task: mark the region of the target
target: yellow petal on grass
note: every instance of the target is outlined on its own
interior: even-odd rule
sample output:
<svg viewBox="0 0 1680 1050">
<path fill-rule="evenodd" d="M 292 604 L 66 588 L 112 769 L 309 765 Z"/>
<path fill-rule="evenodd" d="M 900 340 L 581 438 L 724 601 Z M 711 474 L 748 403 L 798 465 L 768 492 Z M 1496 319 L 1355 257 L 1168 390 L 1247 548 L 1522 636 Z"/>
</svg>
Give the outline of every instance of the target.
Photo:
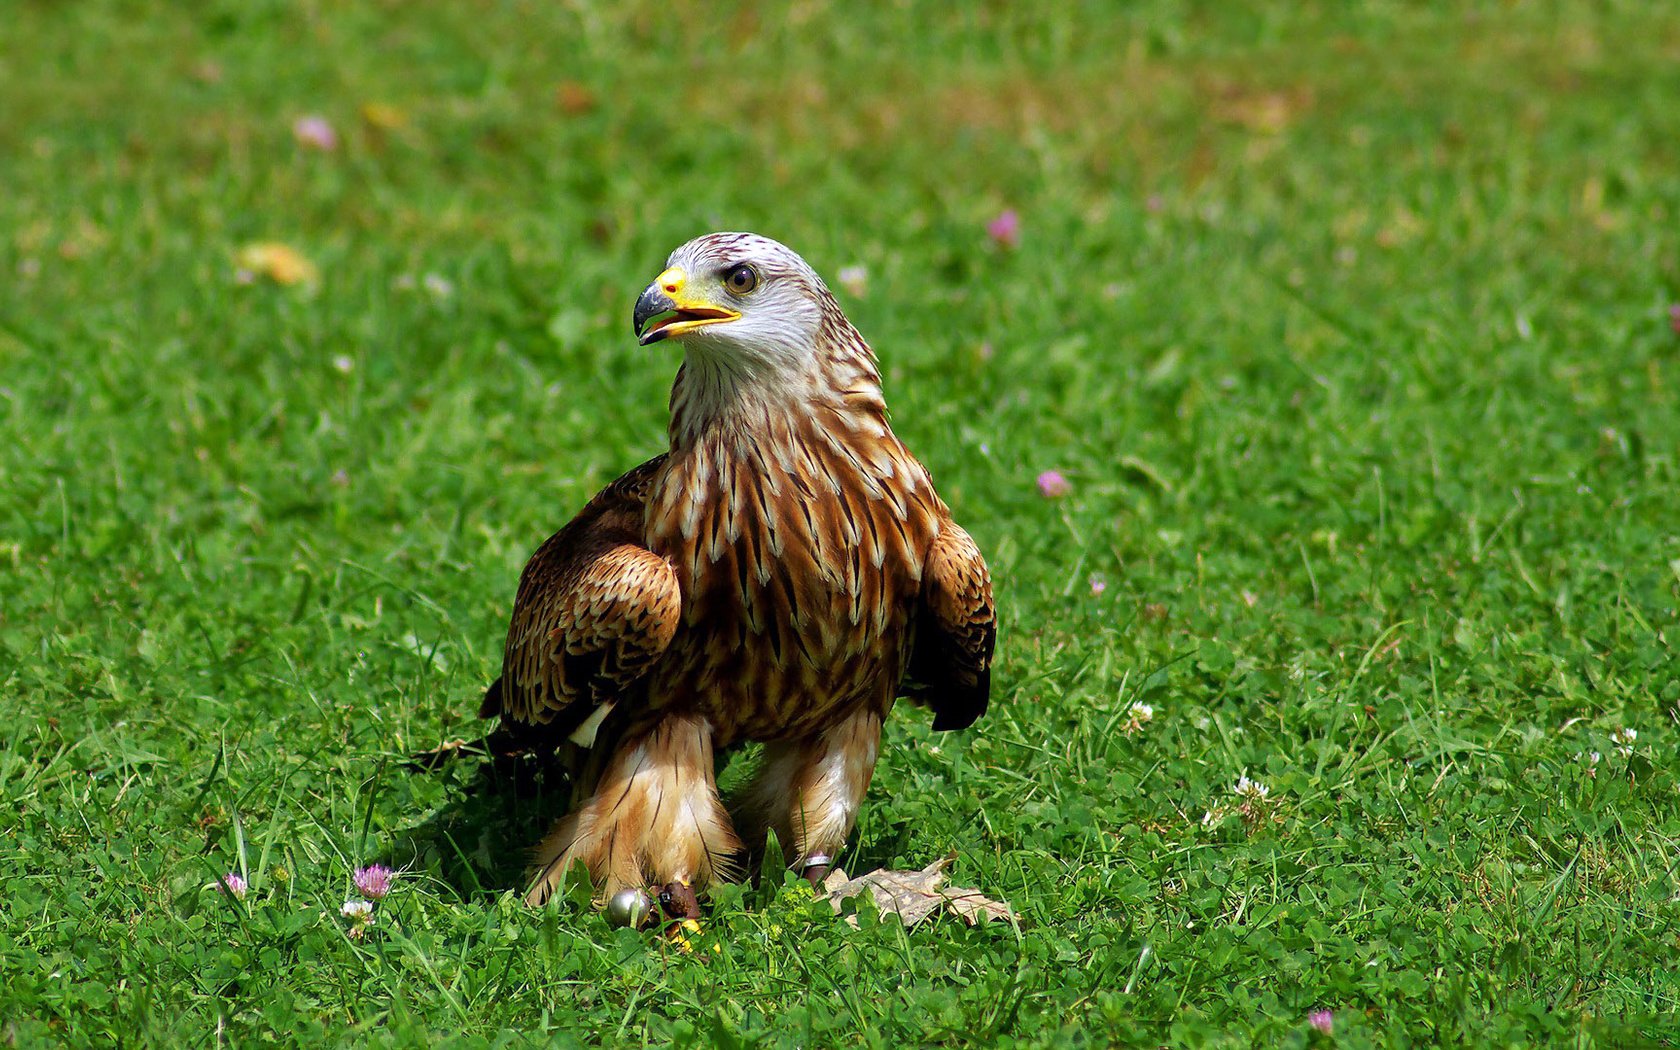
<svg viewBox="0 0 1680 1050">
<path fill-rule="evenodd" d="M 396 106 L 380 102 L 367 102 L 362 105 L 360 111 L 362 118 L 367 125 L 377 130 L 391 130 L 403 127 L 409 122 L 406 112 Z"/>
<path fill-rule="evenodd" d="M 319 282 L 319 272 L 315 265 L 298 251 L 284 244 L 276 242 L 259 242 L 247 245 L 239 251 L 236 261 L 240 270 L 271 280 L 283 286 L 314 285 Z"/>
</svg>

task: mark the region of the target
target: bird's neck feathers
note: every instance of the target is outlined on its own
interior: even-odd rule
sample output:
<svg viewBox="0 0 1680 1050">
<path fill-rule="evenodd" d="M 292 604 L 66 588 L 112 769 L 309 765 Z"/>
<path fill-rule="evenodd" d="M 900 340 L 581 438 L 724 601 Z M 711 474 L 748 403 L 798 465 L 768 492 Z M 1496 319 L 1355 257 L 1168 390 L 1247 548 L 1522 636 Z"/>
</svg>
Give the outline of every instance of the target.
<svg viewBox="0 0 1680 1050">
<path fill-rule="evenodd" d="M 673 451 L 696 445 L 711 436 L 728 435 L 733 439 L 762 437 L 773 431 L 785 431 L 788 419 L 833 419 L 847 429 L 876 434 L 888 433 L 885 405 L 875 357 L 867 344 L 836 306 L 825 309 L 813 345 L 742 353 L 739 348 L 698 342 L 687 350 L 671 394 L 669 435 Z"/>
</svg>

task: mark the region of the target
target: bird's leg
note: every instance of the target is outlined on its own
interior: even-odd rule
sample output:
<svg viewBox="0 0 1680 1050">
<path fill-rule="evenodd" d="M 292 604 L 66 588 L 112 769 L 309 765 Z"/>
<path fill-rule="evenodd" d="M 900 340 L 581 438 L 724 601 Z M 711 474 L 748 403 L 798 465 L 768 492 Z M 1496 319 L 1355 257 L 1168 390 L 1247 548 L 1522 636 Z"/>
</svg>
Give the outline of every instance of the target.
<svg viewBox="0 0 1680 1050">
<path fill-rule="evenodd" d="M 703 889 L 709 881 L 734 875 L 734 860 L 741 847 L 727 813 L 717 795 L 713 771 L 710 722 L 696 717 L 669 717 L 648 733 L 620 741 L 590 790 L 558 824 L 537 850 L 537 877 L 526 901 L 539 905 L 558 888 L 572 864 L 582 862 L 604 899 L 626 888 L 678 883 Z"/>
<path fill-rule="evenodd" d="M 742 821 L 759 835 L 765 827 L 775 830 L 780 841 L 794 849 L 794 866 L 814 885 L 822 884 L 853 827 L 877 759 L 882 720 L 878 710 L 860 710 L 824 732 L 804 740 L 766 745 L 764 764 L 742 800 Z"/>
<path fill-rule="evenodd" d="M 833 858 L 827 854 L 819 853 L 814 853 L 805 857 L 802 866 L 802 874 L 812 887 L 820 887 L 823 883 L 832 868 Z"/>
</svg>

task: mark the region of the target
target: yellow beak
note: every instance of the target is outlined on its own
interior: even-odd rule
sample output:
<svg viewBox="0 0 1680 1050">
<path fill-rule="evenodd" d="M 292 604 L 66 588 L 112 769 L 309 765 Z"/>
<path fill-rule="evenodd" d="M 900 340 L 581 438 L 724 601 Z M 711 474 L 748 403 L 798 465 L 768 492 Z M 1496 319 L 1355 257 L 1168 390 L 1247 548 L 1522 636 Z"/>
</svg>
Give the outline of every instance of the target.
<svg viewBox="0 0 1680 1050">
<path fill-rule="evenodd" d="M 735 320 L 741 316 L 738 311 L 715 305 L 691 294 L 686 270 L 674 265 L 662 273 L 641 294 L 636 303 L 633 315 L 634 330 L 641 345 L 647 345 L 683 334 L 706 325 Z"/>
</svg>

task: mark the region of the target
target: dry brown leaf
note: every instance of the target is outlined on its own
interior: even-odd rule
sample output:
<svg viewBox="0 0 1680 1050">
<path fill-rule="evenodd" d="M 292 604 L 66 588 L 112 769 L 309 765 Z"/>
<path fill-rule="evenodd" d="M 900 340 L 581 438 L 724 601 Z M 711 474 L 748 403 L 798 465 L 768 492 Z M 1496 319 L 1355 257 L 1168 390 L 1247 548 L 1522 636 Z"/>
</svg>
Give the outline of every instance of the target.
<svg viewBox="0 0 1680 1050">
<path fill-rule="evenodd" d="M 1018 920 L 1018 916 L 1007 903 L 990 899 L 974 889 L 945 886 L 945 870 L 955 857 L 953 853 L 935 861 L 919 871 L 910 872 L 880 869 L 852 879 L 841 868 L 832 871 L 823 884 L 828 900 L 838 913 L 843 901 L 868 891 L 882 916 L 896 913 L 907 928 L 943 910 L 975 926 L 982 918 Z M 856 916 L 847 916 L 847 922 L 856 927 Z"/>
<path fill-rule="evenodd" d="M 977 890 L 952 887 L 945 891 L 946 907 L 954 914 L 962 918 L 971 925 L 977 925 L 982 919 L 993 920 L 1018 920 L 1018 916 L 1006 902 L 994 900 L 986 897 Z"/>
<path fill-rule="evenodd" d="M 595 92 L 585 85 L 574 81 L 566 81 L 559 84 L 555 92 L 555 102 L 562 112 L 570 116 L 578 116 L 589 113 L 595 109 L 598 101 Z"/>
</svg>

